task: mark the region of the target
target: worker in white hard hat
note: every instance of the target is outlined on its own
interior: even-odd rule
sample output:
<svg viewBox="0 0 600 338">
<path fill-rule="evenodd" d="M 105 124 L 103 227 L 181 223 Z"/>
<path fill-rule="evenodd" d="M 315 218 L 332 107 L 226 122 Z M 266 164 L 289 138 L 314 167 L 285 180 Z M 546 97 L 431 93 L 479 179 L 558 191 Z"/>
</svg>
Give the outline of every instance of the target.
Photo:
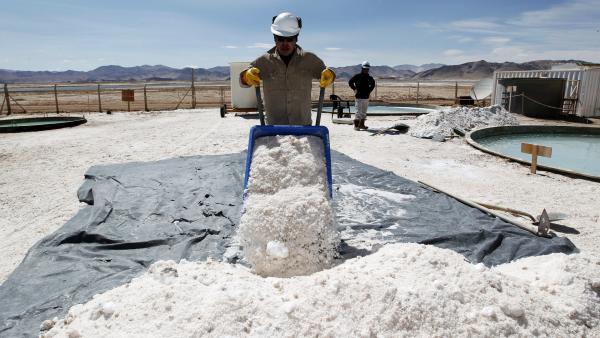
<svg viewBox="0 0 600 338">
<path fill-rule="evenodd" d="M 251 63 L 251 67 L 240 73 L 240 81 L 243 86 L 259 86 L 262 79 L 264 87 L 264 105 L 267 124 L 286 125 L 311 125 L 311 88 L 313 79 L 320 79 L 320 86 L 324 88 L 330 85 L 335 80 L 335 73 L 325 66 L 324 62 L 313 53 L 303 50 L 297 43 L 299 33 L 302 26 L 301 18 L 288 12 L 284 12 L 272 18 L 271 31 L 274 36 L 275 46 Z"/>
<path fill-rule="evenodd" d="M 364 61 L 361 65 L 361 72 L 353 76 L 349 81 L 349 85 L 355 93 L 355 102 L 356 112 L 354 122 L 354 130 L 365 130 L 369 128 L 365 124 L 367 116 L 367 112 L 370 94 L 375 87 L 375 80 L 369 75 L 370 65 L 369 61 Z"/>
</svg>

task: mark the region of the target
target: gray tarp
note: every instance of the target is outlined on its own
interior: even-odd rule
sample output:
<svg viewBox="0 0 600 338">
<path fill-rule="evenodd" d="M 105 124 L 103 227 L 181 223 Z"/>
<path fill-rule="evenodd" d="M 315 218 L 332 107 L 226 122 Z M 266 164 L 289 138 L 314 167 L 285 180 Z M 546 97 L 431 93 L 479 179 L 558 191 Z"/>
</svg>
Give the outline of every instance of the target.
<svg viewBox="0 0 600 338">
<path fill-rule="evenodd" d="M 146 163 L 134 163 L 91 167 L 85 175 L 86 180 L 78 192 L 79 199 L 91 205 L 82 209 L 62 227 L 33 246 L 23 261 L 0 287 L 0 337 L 37 336 L 41 321 L 57 316 L 61 318 L 72 305 L 90 300 L 92 296 L 127 282 L 144 271 L 153 261 L 168 259 L 204 260 L 208 257 L 222 258 L 239 221 L 242 191 L 245 153 L 225 155 L 187 157 Z M 339 225 L 346 235 L 376 230 L 386 242 L 420 242 L 454 250 L 464 255 L 468 261 L 494 265 L 523 257 L 557 252 L 570 253 L 577 249 L 567 238 L 540 238 L 461 203 L 445 195 L 431 191 L 414 182 L 357 161 L 333 151 L 334 205 Z M 353 247 L 349 241 L 341 246 L 341 260 L 370 252 Z M 405 200 L 394 198 L 398 193 L 415 196 Z M 361 191 L 360 199 L 354 194 Z"/>
</svg>

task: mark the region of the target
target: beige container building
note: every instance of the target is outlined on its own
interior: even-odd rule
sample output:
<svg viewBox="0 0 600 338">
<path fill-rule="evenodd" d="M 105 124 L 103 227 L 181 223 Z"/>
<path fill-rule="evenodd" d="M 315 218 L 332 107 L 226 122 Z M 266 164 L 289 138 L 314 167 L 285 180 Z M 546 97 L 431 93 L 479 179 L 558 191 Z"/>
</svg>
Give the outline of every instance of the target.
<svg viewBox="0 0 600 338">
<path fill-rule="evenodd" d="M 538 116 L 542 117 L 555 114 L 571 114 L 583 117 L 600 117 L 600 65 L 590 66 L 582 66 L 575 64 L 557 66 L 550 70 L 511 71 L 496 71 L 493 76 L 492 103 L 501 105 L 513 112 L 533 116 Z"/>
</svg>

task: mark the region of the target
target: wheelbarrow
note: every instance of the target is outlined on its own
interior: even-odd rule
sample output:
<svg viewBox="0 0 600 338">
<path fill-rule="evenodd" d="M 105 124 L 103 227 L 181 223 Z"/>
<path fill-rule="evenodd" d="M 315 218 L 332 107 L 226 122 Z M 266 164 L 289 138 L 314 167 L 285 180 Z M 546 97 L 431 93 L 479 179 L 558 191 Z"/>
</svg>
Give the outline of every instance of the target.
<svg viewBox="0 0 600 338">
<path fill-rule="evenodd" d="M 332 182 L 331 161 L 329 135 L 328 127 L 320 126 L 321 115 L 323 106 L 325 87 L 320 87 L 319 99 L 316 122 L 314 126 L 277 125 L 266 125 L 264 117 L 261 91 L 259 86 L 255 87 L 259 117 L 261 125 L 253 126 L 250 131 L 245 171 L 244 186 L 244 191 L 246 191 L 250 174 L 253 153 L 255 142 L 260 137 L 280 135 L 311 136 L 319 137 L 322 140 L 325 157 L 328 192 L 329 198 L 332 199 Z"/>
</svg>

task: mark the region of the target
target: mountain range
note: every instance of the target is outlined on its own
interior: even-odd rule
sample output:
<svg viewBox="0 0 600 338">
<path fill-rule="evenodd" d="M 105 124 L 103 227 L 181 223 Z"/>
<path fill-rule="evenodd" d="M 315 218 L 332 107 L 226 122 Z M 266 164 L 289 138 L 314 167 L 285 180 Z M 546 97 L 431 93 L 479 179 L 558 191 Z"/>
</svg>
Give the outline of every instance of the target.
<svg viewBox="0 0 600 338">
<path fill-rule="evenodd" d="M 109 65 L 107 66 L 102 66 L 90 71 L 24 71 L 6 70 L 0 69 L 0 83 L 42 83 L 65 82 L 95 82 L 118 81 L 189 81 L 191 78 L 191 68 L 187 68 L 179 69 L 161 65 L 157 65 L 153 66 L 147 65 L 131 67 L 124 67 L 116 65 Z M 195 68 L 195 76 L 198 81 L 210 81 L 225 80 L 229 79 L 229 67 L 223 66 L 206 69 L 202 68 Z"/>
<path fill-rule="evenodd" d="M 114 65 L 100 67 L 90 71 L 20 71 L 0 69 L 0 83 L 50 83 L 83 82 L 130 81 L 191 81 L 192 68 L 179 69 L 161 65 L 147 65 L 131 67 L 125 67 Z M 547 70 L 553 66 L 568 63 L 589 64 L 585 61 L 571 60 L 542 60 L 519 63 L 510 62 L 494 63 L 483 60 L 458 65 L 426 64 L 419 66 L 405 64 L 394 66 L 371 66 L 370 74 L 377 79 L 406 80 L 456 80 L 461 79 L 476 80 L 491 76 L 495 70 Z M 211 68 L 194 68 L 196 81 L 221 81 L 230 79 L 230 71 L 228 66 L 220 66 Z M 336 73 L 338 79 L 348 79 L 361 70 L 360 64 L 342 67 L 331 67 Z"/>
</svg>

